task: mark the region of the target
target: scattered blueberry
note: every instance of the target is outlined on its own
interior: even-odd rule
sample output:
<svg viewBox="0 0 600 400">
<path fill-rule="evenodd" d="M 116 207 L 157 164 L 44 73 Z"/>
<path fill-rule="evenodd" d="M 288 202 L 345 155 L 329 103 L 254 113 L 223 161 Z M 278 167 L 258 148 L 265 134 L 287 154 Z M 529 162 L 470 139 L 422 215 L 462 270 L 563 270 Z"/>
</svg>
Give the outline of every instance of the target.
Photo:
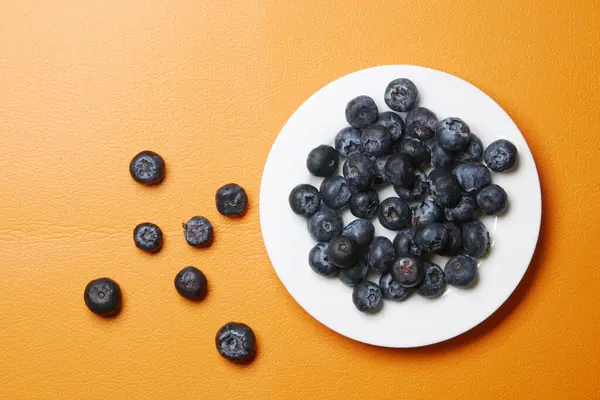
<svg viewBox="0 0 600 400">
<path fill-rule="evenodd" d="M 443 270 L 437 265 L 431 262 L 425 261 L 424 266 L 425 273 L 422 282 L 417 288 L 417 292 L 422 296 L 428 298 L 433 298 L 438 297 L 443 294 L 446 288 L 446 279 Z"/>
<path fill-rule="evenodd" d="M 414 241 L 416 230 L 415 228 L 407 228 L 399 231 L 394 239 L 393 244 L 395 250 L 396 256 L 414 256 L 419 257 L 422 253 L 420 249 L 416 245 Z"/>
<path fill-rule="evenodd" d="M 184 236 L 188 244 L 194 247 L 205 247 L 211 244 L 213 237 L 213 227 L 209 220 L 201 216 L 193 216 L 188 222 L 183 224 Z"/>
<path fill-rule="evenodd" d="M 439 222 L 443 221 L 444 217 L 444 213 L 442 208 L 434 201 L 430 199 L 427 199 L 417 206 L 411 207 L 412 215 L 412 226 L 417 227 L 435 222 Z"/>
<path fill-rule="evenodd" d="M 432 167 L 437 168 L 446 169 L 451 168 L 453 161 L 453 157 L 452 153 L 439 146 L 439 143 L 436 141 L 430 145 L 430 160 Z"/>
<path fill-rule="evenodd" d="M 405 122 L 407 126 L 416 123 L 423 125 L 430 129 L 434 130 L 437 128 L 438 120 L 437 116 L 430 110 L 424 107 L 417 107 L 407 113 Z"/>
<path fill-rule="evenodd" d="M 448 239 L 448 233 L 443 223 L 439 223 L 431 223 L 418 227 L 415 234 L 415 243 L 420 250 L 431 253 L 439 253 L 446 247 Z"/>
<path fill-rule="evenodd" d="M 414 182 L 415 174 L 412 159 L 404 154 L 394 154 L 388 158 L 385 168 L 385 177 L 388 182 L 394 185 L 409 187 Z"/>
<path fill-rule="evenodd" d="M 205 298 L 207 290 L 207 280 L 205 275 L 198 269 L 192 266 L 188 266 L 180 271 L 175 277 L 174 284 L 177 291 L 181 296 L 191 300 L 201 300 Z"/>
<path fill-rule="evenodd" d="M 347 122 L 353 127 L 361 129 L 375 122 L 378 117 L 378 109 L 373 99 L 367 96 L 362 95 L 351 100 L 346 106 L 345 113 Z"/>
<path fill-rule="evenodd" d="M 331 239 L 328 245 L 327 252 L 327 258 L 335 265 L 340 268 L 348 268 L 354 266 L 358 261 L 361 254 L 360 246 L 356 242 L 355 240 L 350 237 L 339 235 L 341 236 L 336 236 Z"/>
<path fill-rule="evenodd" d="M 442 177 L 448 177 L 453 178 L 452 172 L 451 169 L 441 168 L 434 168 L 428 175 L 428 180 L 430 184 L 434 184 L 432 183 L 439 178 Z"/>
<path fill-rule="evenodd" d="M 461 164 L 454 167 L 453 173 L 460 187 L 466 192 L 470 194 L 475 194 L 482 188 L 491 182 L 491 176 L 488 168 L 482 164 L 477 162 Z"/>
<path fill-rule="evenodd" d="M 425 125 L 418 122 L 414 122 L 406 127 L 406 136 L 414 138 L 420 140 L 424 142 L 433 139 L 435 136 L 435 130 Z"/>
<path fill-rule="evenodd" d="M 375 190 L 369 189 L 370 190 L 354 193 L 350 200 L 350 210 L 353 215 L 359 218 L 366 218 L 370 219 L 376 216 L 379 205 L 379 196 Z"/>
<path fill-rule="evenodd" d="M 449 151 L 460 151 L 467 148 L 470 137 L 470 130 L 467 124 L 459 118 L 454 117 L 450 117 L 439 122 L 436 132 L 438 138 L 438 142 L 441 147 Z"/>
<path fill-rule="evenodd" d="M 392 230 L 399 230 L 405 228 L 410 223 L 411 212 L 409 206 L 402 199 L 395 197 L 391 197 L 382 201 L 379 207 L 378 214 L 379 222 L 386 228 Z"/>
<path fill-rule="evenodd" d="M 215 196 L 217 209 L 223 216 L 230 216 L 234 217 L 241 216 L 245 213 L 248 202 L 248 198 L 244 189 L 237 184 L 231 183 L 232 184 L 227 184 L 218 189 Z"/>
<path fill-rule="evenodd" d="M 457 255 L 449 260 L 446 264 L 444 270 L 447 282 L 451 285 L 459 287 L 469 287 L 474 283 L 477 277 L 477 261 L 471 257 L 464 255 Z"/>
<path fill-rule="evenodd" d="M 247 363 L 253 360 L 256 353 L 257 347 L 255 334 L 251 328 L 244 323 L 230 322 L 221 327 L 218 331 L 215 338 L 215 343 L 219 354 L 228 360 L 238 363 Z"/>
<path fill-rule="evenodd" d="M 379 280 L 379 285 L 382 292 L 383 298 L 391 300 L 400 301 L 406 299 L 410 293 L 409 289 L 401 285 L 395 281 L 390 273 L 383 273 Z"/>
<path fill-rule="evenodd" d="M 374 184 L 379 185 L 387 183 L 385 176 L 385 166 L 389 158 L 389 154 L 385 156 L 377 157 L 372 157 L 371 161 L 372 161 L 373 168 L 375 177 Z"/>
<path fill-rule="evenodd" d="M 345 179 L 342 176 L 336 175 L 324 179 L 320 186 L 320 192 L 322 201 L 329 207 L 336 210 L 345 207 L 349 202 L 352 195 L 350 187 Z"/>
<path fill-rule="evenodd" d="M 464 253 L 472 257 L 477 258 L 481 257 L 482 255 L 486 253 L 490 246 L 490 239 L 489 234 L 484 224 L 479 221 L 472 221 L 462 225 L 462 246 Z"/>
<path fill-rule="evenodd" d="M 314 186 L 307 184 L 300 184 L 293 188 L 288 198 L 291 209 L 296 214 L 309 218 L 321 208 L 321 196 L 318 190 Z"/>
<path fill-rule="evenodd" d="M 358 284 L 353 288 L 352 298 L 356 308 L 361 312 L 372 313 L 377 312 L 382 306 L 382 294 L 381 290 L 377 284 L 367 281 Z"/>
<path fill-rule="evenodd" d="M 338 277 L 341 282 L 348 286 L 352 287 L 364 281 L 365 281 L 368 271 L 368 266 L 365 257 L 361 257 L 355 266 L 349 268 L 345 268 L 339 269 Z"/>
<path fill-rule="evenodd" d="M 361 130 L 353 127 L 346 127 L 339 131 L 336 136 L 334 142 L 335 150 L 337 150 L 339 154 L 345 157 L 360 151 L 362 147 L 361 146 Z"/>
<path fill-rule="evenodd" d="M 332 175 L 337 171 L 339 160 L 338 152 L 332 147 L 328 145 L 321 145 L 311 150 L 307 158 L 306 164 L 309 171 L 314 175 L 320 177 L 328 177 Z"/>
<path fill-rule="evenodd" d="M 395 185 L 393 187 L 398 196 L 402 199 L 409 202 L 416 201 L 422 198 L 426 193 L 429 186 L 427 176 L 422 172 L 416 169 L 415 174 L 415 179 L 409 188 L 402 186 Z"/>
<path fill-rule="evenodd" d="M 462 222 L 467 222 L 473 220 L 475 216 L 477 209 L 477 204 L 476 200 L 472 197 L 467 195 L 468 196 L 462 196 L 457 204 L 453 207 L 448 207 L 444 209 L 445 217 L 447 221 Z"/>
<path fill-rule="evenodd" d="M 309 264 L 313 271 L 321 275 L 330 277 L 338 274 L 338 269 L 329 259 L 327 254 L 328 244 L 327 242 L 320 242 L 315 245 L 309 252 Z"/>
<path fill-rule="evenodd" d="M 517 158 L 517 147 L 508 140 L 501 139 L 493 142 L 487 147 L 484 153 L 484 158 L 485 162 L 490 169 L 495 172 L 501 172 L 510 169 L 515 165 Z"/>
<path fill-rule="evenodd" d="M 330 241 L 332 237 L 340 235 L 343 229 L 343 223 L 342 219 L 336 211 L 326 207 L 322 207 L 321 210 L 317 211 L 313 216 L 309 218 L 307 225 L 310 235 L 318 242 L 326 242 Z"/>
<path fill-rule="evenodd" d="M 387 105 L 394 111 L 404 112 L 412 110 L 416 105 L 418 98 L 418 90 L 414 83 L 410 80 L 405 78 L 401 78 L 393 80 L 389 83 L 385 90 L 384 99 Z"/>
<path fill-rule="evenodd" d="M 504 211 L 507 205 L 507 194 L 503 188 L 495 184 L 491 184 L 481 189 L 477 195 L 477 204 L 485 215 L 495 215 Z"/>
<path fill-rule="evenodd" d="M 469 143 L 466 149 L 462 151 L 458 152 L 454 155 L 454 162 L 458 164 L 464 163 L 475 162 L 480 162 L 483 157 L 483 145 L 480 139 L 474 134 L 470 132 L 470 138 Z"/>
<path fill-rule="evenodd" d="M 147 252 L 152 253 L 158 252 L 162 248 L 163 238 L 163 234 L 160 228 L 156 225 L 152 223 L 142 223 L 137 225 L 134 229 L 133 236 L 135 245 L 140 249 Z"/>
<path fill-rule="evenodd" d="M 460 201 L 461 195 L 461 191 L 459 186 L 454 177 L 450 174 L 440 172 L 439 176 L 435 176 L 432 180 L 432 174 L 439 170 L 436 169 L 431 172 L 429 176 L 430 182 L 430 192 L 434 200 L 442 207 L 453 207 Z"/>
<path fill-rule="evenodd" d="M 130 174 L 134 180 L 145 185 L 151 185 L 160 183 L 164 179 L 165 171 L 165 163 L 162 157 L 156 153 L 151 151 L 142 151 L 135 156 L 131 161 L 129 167 Z"/>
<path fill-rule="evenodd" d="M 115 281 L 109 278 L 99 278 L 88 283 L 84 291 L 84 301 L 89 310 L 100 316 L 107 317 L 111 317 L 116 315 L 120 312 L 122 303 L 122 295 L 120 287 Z"/>
<path fill-rule="evenodd" d="M 342 231 L 342 235 L 346 236 L 354 240 L 359 246 L 364 247 L 369 245 L 373 239 L 375 231 L 373 224 L 369 221 L 365 219 L 356 219 L 348 224 Z"/>
<path fill-rule="evenodd" d="M 395 252 L 393 244 L 387 237 L 380 236 L 374 238 L 369 246 L 367 254 L 367 262 L 369 267 L 375 271 L 382 273 L 387 272 L 393 263 L 395 258 Z"/>
<path fill-rule="evenodd" d="M 413 287 L 418 285 L 422 280 L 424 273 L 424 268 L 423 263 L 419 258 L 413 257 L 401 257 L 396 259 L 392 265 L 390 272 L 394 280 L 403 286 L 408 287 Z"/>
<path fill-rule="evenodd" d="M 448 239 L 445 248 L 439 253 L 447 256 L 453 256 L 457 254 L 461 251 L 462 247 L 462 231 L 461 227 L 457 224 L 452 222 L 444 222 L 444 227 L 446 228 Z"/>
<path fill-rule="evenodd" d="M 404 134 L 405 126 L 404 122 L 401 116 L 393 112 L 384 112 L 379 114 L 379 117 L 376 124 L 388 129 L 391 135 L 392 140 L 395 141 L 399 140 Z"/>
<path fill-rule="evenodd" d="M 410 157 L 413 162 L 413 165 L 417 168 L 421 167 L 426 164 L 430 163 L 430 150 L 428 146 L 424 144 L 421 140 L 411 137 L 405 137 L 399 141 L 396 147 L 396 152 L 398 153 L 405 154 Z"/>
<path fill-rule="evenodd" d="M 377 124 L 373 124 L 363 129 L 361 137 L 361 145 L 364 153 L 370 156 L 382 156 L 388 154 L 392 151 L 392 143 L 393 145 L 392 137 L 389 130 Z"/>
<path fill-rule="evenodd" d="M 360 153 L 356 153 L 348 156 L 342 168 L 344 177 L 350 187 L 356 190 L 368 190 L 374 182 L 375 178 L 374 170 L 370 159 L 366 156 Z"/>
</svg>

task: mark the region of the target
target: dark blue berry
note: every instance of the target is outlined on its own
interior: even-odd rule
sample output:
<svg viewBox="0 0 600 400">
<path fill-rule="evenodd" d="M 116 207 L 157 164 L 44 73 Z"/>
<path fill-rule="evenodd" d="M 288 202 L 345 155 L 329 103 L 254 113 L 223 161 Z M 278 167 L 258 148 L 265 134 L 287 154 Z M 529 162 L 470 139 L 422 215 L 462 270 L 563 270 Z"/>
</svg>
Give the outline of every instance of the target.
<svg viewBox="0 0 600 400">
<path fill-rule="evenodd" d="M 508 201 L 507 194 L 502 187 L 495 184 L 491 184 L 481 189 L 477 195 L 477 204 L 485 215 L 496 215 L 505 210 Z"/>
<path fill-rule="evenodd" d="M 453 207 L 458 203 L 461 197 L 461 191 L 459 186 L 452 174 L 441 172 L 440 171 L 438 177 L 433 175 L 438 170 L 436 169 L 431 172 L 429 176 L 430 184 L 430 192 L 434 200 L 442 207 Z"/>
<path fill-rule="evenodd" d="M 448 207 L 444 209 L 445 218 L 449 221 L 462 222 L 467 222 L 473 220 L 475 216 L 477 209 L 477 203 L 473 197 L 466 195 L 468 196 L 462 196 L 457 204 L 453 207 Z"/>
<path fill-rule="evenodd" d="M 156 225 L 152 223 L 142 223 L 137 225 L 134 229 L 133 236 L 135 245 L 140 249 L 147 252 L 152 253 L 158 252 L 161 249 L 163 241 L 163 234 L 160 228 Z"/>
<path fill-rule="evenodd" d="M 433 139 L 435 136 L 435 130 L 418 122 L 411 123 L 406 129 L 406 136 L 414 138 L 420 140 L 424 142 Z"/>
<path fill-rule="evenodd" d="M 370 189 L 370 190 L 359 192 L 353 194 L 350 200 L 350 210 L 353 215 L 359 218 L 366 218 L 370 219 L 376 216 L 379 205 L 379 197 L 376 191 Z"/>
<path fill-rule="evenodd" d="M 495 172 L 501 172 L 510 169 L 515 165 L 517 158 L 517 150 L 516 146 L 507 140 L 501 139 L 490 144 L 486 149 L 484 153 L 484 158 L 485 162 L 490 169 Z"/>
<path fill-rule="evenodd" d="M 184 236 L 188 244 L 194 247 L 204 247 L 208 246 L 212 243 L 213 235 L 213 227 L 209 220 L 201 216 L 193 216 L 188 222 L 183 224 Z"/>
<path fill-rule="evenodd" d="M 398 196 L 402 199 L 409 202 L 416 201 L 422 198 L 426 193 L 429 186 L 428 180 L 426 175 L 417 169 L 415 172 L 415 180 L 409 188 L 402 186 L 397 185 L 393 187 Z"/>
<path fill-rule="evenodd" d="M 448 233 L 443 223 L 432 223 L 420 226 L 416 231 L 414 240 L 418 248 L 424 252 L 437 253 L 441 252 L 446 247 L 448 239 Z"/>
<path fill-rule="evenodd" d="M 379 281 L 379 285 L 382 292 L 383 297 L 390 300 L 399 301 L 406 299 L 410 293 L 410 290 L 395 281 L 390 273 L 385 273 L 381 275 Z"/>
<path fill-rule="evenodd" d="M 363 129 L 361 137 L 361 145 L 364 153 L 370 156 L 382 156 L 391 153 L 393 141 L 389 130 L 377 124 L 373 124 Z"/>
<path fill-rule="evenodd" d="M 380 114 L 376 124 L 381 126 L 390 131 L 392 140 L 395 141 L 399 140 L 404 134 L 405 126 L 404 122 L 401 116 L 393 112 L 384 112 Z"/>
<path fill-rule="evenodd" d="M 345 113 L 347 122 L 353 127 L 361 129 L 375 122 L 378 117 L 378 109 L 372 98 L 362 95 L 364 96 L 359 96 L 351 100 L 346 106 Z"/>
<path fill-rule="evenodd" d="M 471 257 L 464 255 L 458 255 L 451 258 L 446 264 L 444 270 L 447 282 L 451 285 L 459 287 L 469 287 L 476 281 L 478 269 L 476 260 Z"/>
<path fill-rule="evenodd" d="M 116 315 L 120 312 L 122 303 L 122 295 L 120 287 L 115 281 L 109 278 L 99 278 L 88 283 L 84 291 L 84 301 L 89 310 L 98 315 L 104 317 L 111 317 Z"/>
<path fill-rule="evenodd" d="M 376 157 L 372 157 L 371 159 L 375 176 L 374 185 L 380 185 L 388 182 L 387 181 L 385 175 L 385 166 L 390 156 L 386 155 L 387 156 Z"/>
<path fill-rule="evenodd" d="M 424 144 L 421 140 L 411 137 L 405 137 L 399 141 L 396 147 L 396 152 L 398 153 L 405 154 L 410 157 L 415 167 L 418 168 L 430 162 L 430 150 L 428 146 Z"/>
<path fill-rule="evenodd" d="M 400 230 L 406 227 L 410 223 L 411 213 L 408 204 L 401 199 L 396 197 L 391 197 L 382 201 L 379 207 L 378 214 L 378 218 L 381 225 L 390 230 Z"/>
<path fill-rule="evenodd" d="M 474 134 L 470 132 L 470 138 L 469 143 L 466 149 L 458 152 L 454 154 L 453 161 L 457 164 L 473 162 L 480 162 L 483 157 L 483 145 L 480 139 Z"/>
<path fill-rule="evenodd" d="M 446 228 L 448 239 L 445 247 L 440 253 L 440 254 L 449 256 L 453 256 L 457 254 L 461 251 L 462 247 L 462 231 L 461 227 L 457 224 L 452 222 L 444 222 L 444 227 Z"/>
<path fill-rule="evenodd" d="M 328 177 L 332 175 L 337 171 L 339 160 L 338 152 L 332 147 L 328 145 L 321 145 L 310 151 L 306 163 L 308 170 L 314 175 L 320 177 Z"/>
<path fill-rule="evenodd" d="M 411 80 L 404 78 L 400 78 L 394 80 L 389 83 L 385 90 L 384 99 L 387 105 L 394 111 L 405 112 L 412 110 L 416 105 L 418 98 L 418 90 L 415 84 Z"/>
<path fill-rule="evenodd" d="M 315 245 L 309 252 L 309 264 L 313 271 L 321 275 L 326 276 L 334 276 L 338 274 L 338 269 L 329 259 L 327 254 L 328 244 L 327 242 L 320 242 Z"/>
<path fill-rule="evenodd" d="M 470 130 L 467 124 L 459 118 L 454 117 L 450 117 L 439 122 L 436 131 L 439 145 L 446 150 L 455 152 L 463 150 L 467 148 L 470 137 Z"/>
<path fill-rule="evenodd" d="M 324 179 L 320 186 L 320 192 L 322 201 L 330 208 L 338 210 L 346 206 L 350 200 L 352 193 L 350 187 L 347 182 L 342 176 L 336 175 Z"/>
<path fill-rule="evenodd" d="M 385 180 L 393 185 L 409 187 L 414 181 L 415 177 L 415 173 L 412 160 L 410 157 L 404 154 L 393 154 L 388 159 L 385 168 Z"/>
<path fill-rule="evenodd" d="M 321 208 L 321 196 L 318 190 L 314 186 L 307 184 L 300 184 L 292 189 L 288 198 L 291 209 L 296 214 L 309 218 Z"/>
<path fill-rule="evenodd" d="M 366 156 L 360 153 L 356 153 L 349 156 L 348 157 L 345 162 L 342 169 L 344 177 L 351 188 L 359 191 L 369 189 L 374 182 L 375 178 L 374 170 L 370 159 Z"/>
<path fill-rule="evenodd" d="M 394 280 L 403 286 L 408 287 L 413 287 L 418 285 L 422 280 L 424 273 L 424 268 L 423 263 L 419 258 L 413 257 L 399 257 L 393 262 L 390 272 Z"/>
<path fill-rule="evenodd" d="M 414 242 L 415 232 L 416 234 L 416 229 L 412 228 L 407 228 L 399 231 L 394 239 L 393 244 L 395 250 L 396 256 L 400 257 L 403 256 L 421 256 L 422 252 L 416 245 Z"/>
<path fill-rule="evenodd" d="M 162 157 L 156 153 L 151 151 L 142 151 L 135 156 L 131 161 L 129 167 L 130 174 L 134 180 L 145 185 L 151 185 L 160 183 L 164 179 L 165 171 L 165 163 Z"/>
<path fill-rule="evenodd" d="M 191 300 L 201 300 L 205 298 L 207 290 L 207 280 L 205 275 L 198 269 L 192 266 L 189 266 L 179 271 L 174 280 L 174 284 L 177 291 L 181 296 Z"/>
<path fill-rule="evenodd" d="M 244 189 L 236 184 L 232 183 L 230 184 L 226 184 L 216 191 L 216 206 L 219 212 L 223 215 L 236 217 L 241 216 L 245 213 L 248 202 L 248 198 Z"/>
<path fill-rule="evenodd" d="M 443 221 L 444 217 L 444 213 L 442 208 L 434 201 L 430 199 L 427 199 L 417 206 L 411 207 L 412 215 L 412 226 L 417 227 L 435 222 L 439 222 Z"/>
<path fill-rule="evenodd" d="M 346 127 L 341 130 L 337 133 L 334 141 L 334 145 L 339 154 L 345 157 L 360 151 L 362 147 L 361 146 L 361 130 L 353 127 Z"/>
<path fill-rule="evenodd" d="M 430 110 L 424 107 L 417 107 L 407 113 L 406 118 L 406 126 L 410 125 L 414 123 L 418 123 L 423 125 L 433 130 L 437 129 L 438 120 L 436 115 Z"/>
<path fill-rule="evenodd" d="M 430 162 L 432 167 L 436 168 L 447 169 L 451 168 L 453 161 L 453 154 L 449 151 L 439 146 L 439 143 L 436 141 L 430 145 Z"/>
<path fill-rule="evenodd" d="M 438 297 L 443 294 L 446 288 L 446 279 L 443 270 L 437 265 L 431 262 L 425 261 L 424 266 L 425 273 L 422 282 L 417 288 L 417 292 L 422 296 L 428 298 L 433 298 Z"/>
<path fill-rule="evenodd" d="M 483 223 L 479 221 L 472 221 L 462 225 L 462 246 L 464 253 L 472 257 L 478 258 L 479 257 L 486 253 L 490 246 L 490 239 L 488 231 Z"/>
<path fill-rule="evenodd" d="M 310 235 L 318 242 L 326 242 L 330 241 L 332 237 L 340 235 L 343 229 L 343 220 L 336 211 L 326 207 L 322 207 L 321 210 L 317 211 L 313 216 L 309 218 L 307 225 Z"/>
<path fill-rule="evenodd" d="M 327 252 L 327 258 L 335 265 L 340 268 L 348 268 L 356 265 L 361 255 L 361 250 L 359 245 L 351 237 L 339 235 L 341 236 L 336 236 L 331 239 L 328 245 Z"/>
<path fill-rule="evenodd" d="M 368 271 L 368 266 L 365 257 L 361 257 L 355 266 L 349 268 L 345 268 L 339 269 L 338 277 L 341 282 L 346 285 L 352 287 L 365 281 Z"/>
<path fill-rule="evenodd" d="M 482 188 L 491 182 L 491 176 L 488 168 L 482 164 L 477 162 L 461 164 L 454 167 L 453 173 L 460 187 L 466 192 L 470 194 L 475 194 Z"/>
<path fill-rule="evenodd" d="M 369 245 L 373 239 L 375 231 L 373 224 L 369 221 L 365 219 L 356 219 L 348 224 L 343 230 L 342 235 L 346 236 L 353 239 L 359 246 L 364 247 Z"/>
<path fill-rule="evenodd" d="M 257 348 L 256 339 L 254 332 L 250 327 L 242 323 L 231 322 L 226 324 L 218 330 L 215 339 L 216 348 L 221 356 L 228 360 L 238 363 L 247 363 L 253 360 L 255 356 Z"/>
<path fill-rule="evenodd" d="M 384 273 L 382 272 L 387 272 L 393 263 L 395 258 L 395 251 L 392 242 L 386 237 L 380 236 L 373 239 L 368 249 L 367 256 L 367 262 L 370 268 L 377 272 Z"/>
<path fill-rule="evenodd" d="M 377 284 L 367 281 L 365 281 L 356 285 L 353 290 L 352 297 L 355 306 L 360 312 L 371 313 L 377 312 L 381 308 L 383 303 L 381 290 Z"/>
</svg>

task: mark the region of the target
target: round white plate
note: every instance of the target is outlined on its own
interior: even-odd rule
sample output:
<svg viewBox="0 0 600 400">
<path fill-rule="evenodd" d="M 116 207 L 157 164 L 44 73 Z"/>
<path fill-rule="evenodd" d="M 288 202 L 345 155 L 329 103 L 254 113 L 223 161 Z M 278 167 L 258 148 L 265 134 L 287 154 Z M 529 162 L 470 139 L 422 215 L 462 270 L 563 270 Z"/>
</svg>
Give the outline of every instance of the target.
<svg viewBox="0 0 600 400">
<path fill-rule="evenodd" d="M 293 298 L 313 317 L 334 331 L 355 340 L 374 345 L 390 347 L 418 347 L 440 342 L 456 336 L 481 323 L 503 304 L 521 280 L 530 262 L 537 243 L 541 218 L 541 194 L 539 180 L 534 160 L 525 140 L 516 125 L 497 103 L 476 87 L 452 75 L 423 67 L 403 65 L 392 65 L 371 68 L 352 73 L 329 84 L 310 97 L 289 119 L 274 142 L 263 172 L 260 196 L 260 220 L 265 245 L 275 271 Z M 506 138 L 516 145 L 519 151 L 519 167 L 511 173 L 492 174 L 493 182 L 502 186 L 509 195 L 509 211 L 497 218 L 487 217 L 482 219 L 491 234 L 492 246 L 488 256 L 479 261 L 479 280 L 473 288 L 462 290 L 450 287 L 441 298 L 430 300 L 414 294 L 402 302 L 385 301 L 382 310 L 373 316 L 356 311 L 351 298 L 352 290 L 337 279 L 319 276 L 308 266 L 308 253 L 315 243 L 308 233 L 306 220 L 290 211 L 287 197 L 293 187 L 301 183 L 309 183 L 319 188 L 322 179 L 311 176 L 306 167 L 306 158 L 310 150 L 321 144 L 332 144 L 336 133 L 346 126 L 345 107 L 349 100 L 359 95 L 372 96 L 381 112 L 389 110 L 383 99 L 384 90 L 390 81 L 400 77 L 410 78 L 420 90 L 419 104 L 432 109 L 440 119 L 451 116 L 458 116 L 467 122 L 473 132 L 479 136 L 485 146 L 497 139 Z M 393 238 L 395 233 L 384 229 L 375 218 L 376 234 Z M 380 199 L 396 196 L 391 186 L 379 191 Z M 342 215 L 346 224 L 355 218 L 345 209 Z M 440 257 L 434 260 L 443 268 L 447 259 Z M 376 283 L 379 276 L 369 276 Z"/>
</svg>

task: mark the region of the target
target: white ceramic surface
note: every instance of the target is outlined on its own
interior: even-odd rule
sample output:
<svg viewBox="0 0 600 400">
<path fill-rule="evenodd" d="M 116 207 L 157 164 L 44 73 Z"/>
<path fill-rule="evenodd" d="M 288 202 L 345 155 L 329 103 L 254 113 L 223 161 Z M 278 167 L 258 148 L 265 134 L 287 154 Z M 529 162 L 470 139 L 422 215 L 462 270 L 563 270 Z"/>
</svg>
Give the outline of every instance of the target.
<svg viewBox="0 0 600 400">
<path fill-rule="evenodd" d="M 503 304 L 521 280 L 530 262 L 537 243 L 541 219 L 541 191 L 535 163 L 524 138 L 515 124 L 497 103 L 476 87 L 456 77 L 440 71 L 415 66 L 392 65 L 370 68 L 352 73 L 329 84 L 310 97 L 289 119 L 274 142 L 263 172 L 260 197 L 260 219 L 264 242 L 275 271 L 293 298 L 313 317 L 334 331 L 361 342 L 385 347 L 413 347 L 429 345 L 455 337 L 481 323 Z M 289 191 L 297 184 L 309 183 L 318 188 L 322 179 L 311 176 L 306 168 L 306 158 L 310 150 L 320 144 L 333 144 L 334 135 L 347 124 L 344 111 L 347 101 L 359 95 L 370 95 L 381 111 L 389 111 L 383 99 L 384 90 L 389 81 L 399 77 L 408 77 L 419 87 L 419 104 L 432 109 L 440 119 L 455 115 L 465 120 L 486 146 L 495 139 L 505 138 L 514 143 L 519 151 L 519 165 L 514 172 L 492 175 L 493 182 L 502 186 L 509 195 L 509 211 L 498 218 L 482 218 L 492 237 L 492 247 L 488 256 L 479 261 L 479 280 L 473 288 L 462 290 L 450 287 L 440 299 L 428 300 L 414 294 L 403 302 L 386 301 L 379 314 L 369 315 L 356 311 L 351 298 L 352 290 L 337 279 L 319 276 L 308 266 L 308 253 L 315 243 L 308 233 L 305 219 L 292 213 L 288 204 Z M 376 235 L 383 235 L 393 239 L 394 233 L 384 229 L 375 218 Z M 395 195 L 391 186 L 379 191 L 380 200 Z M 346 210 L 342 214 L 346 224 L 355 218 Z M 435 261 L 443 268 L 446 258 L 438 257 Z M 379 276 L 369 276 L 376 283 Z"/>
</svg>

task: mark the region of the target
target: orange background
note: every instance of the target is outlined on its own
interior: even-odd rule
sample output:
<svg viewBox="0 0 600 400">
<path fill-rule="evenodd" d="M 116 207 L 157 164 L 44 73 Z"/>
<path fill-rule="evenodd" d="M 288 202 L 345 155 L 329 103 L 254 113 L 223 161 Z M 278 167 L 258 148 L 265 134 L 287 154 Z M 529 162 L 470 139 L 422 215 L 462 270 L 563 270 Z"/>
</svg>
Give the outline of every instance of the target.
<svg viewBox="0 0 600 400">
<path fill-rule="evenodd" d="M 385 394 L 399 398 L 462 399 L 557 398 L 600 399 L 600 277 L 598 265 L 599 189 L 598 179 L 600 35 L 598 1 L 495 1 L 439 0 L 429 2 L 305 1 L 292 4 L 284 1 L 110 0 L 102 1 L 1 1 L 0 12 L 0 399 L 263 399 L 372 398 Z M 501 310 L 473 331 L 448 342 L 421 349 L 393 350 L 362 345 L 331 332 L 307 315 L 286 292 L 270 265 L 261 239 L 257 205 L 261 172 L 271 144 L 288 117 L 312 93 L 335 78 L 369 66 L 394 63 L 417 64 L 447 71 L 478 85 L 504 107 L 524 133 L 538 164 L 544 198 L 542 231 L 536 255 L 521 285 Z M 253 365 L 242 367 L 225 362 L 214 349 L 214 333 L 228 320 L 245 321 L 257 331 L 261 351 Z M 125 301 L 123 313 L 113 321 L 97 318 L 86 309 L 81 295 L 88 280 L 109 275 L 122 285 Z M 153 149 L 165 157 L 169 174 L 161 186 L 147 189 L 131 180 L 127 168 L 131 156 L 143 149 Z M 232 221 L 216 214 L 214 190 L 231 180 L 245 186 L 251 198 L 248 216 Z M 209 278 L 210 293 L 205 302 L 195 305 L 179 297 L 173 287 L 174 274 L 185 265 L 198 265 Z M 216 240 L 211 248 L 199 251 L 188 246 L 182 236 L 181 223 L 197 213 L 210 218 L 216 227 Z M 155 256 L 142 253 L 132 245 L 132 227 L 146 219 L 159 224 L 166 234 L 164 250 Z"/>
</svg>

